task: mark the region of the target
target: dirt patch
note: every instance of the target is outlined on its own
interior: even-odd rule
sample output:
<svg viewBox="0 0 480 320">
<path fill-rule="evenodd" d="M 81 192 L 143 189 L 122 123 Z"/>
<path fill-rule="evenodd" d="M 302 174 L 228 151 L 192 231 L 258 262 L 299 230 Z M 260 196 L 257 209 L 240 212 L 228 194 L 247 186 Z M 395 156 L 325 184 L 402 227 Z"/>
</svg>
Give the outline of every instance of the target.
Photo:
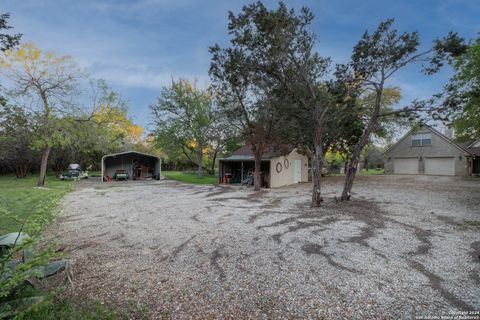
<svg viewBox="0 0 480 320">
<path fill-rule="evenodd" d="M 314 243 L 306 243 L 306 244 L 302 246 L 302 250 L 308 255 L 313 255 L 311 254 L 319 255 L 325 258 L 329 264 L 335 268 L 353 273 L 361 273 L 361 272 L 353 268 L 348 267 L 341 265 L 343 264 L 338 263 L 333 260 L 333 254 L 328 254 L 323 251 L 322 246 L 319 245 Z"/>
<path fill-rule="evenodd" d="M 442 284 L 445 280 L 441 278 L 425 268 L 425 266 L 418 262 L 410 259 L 409 263 L 412 268 L 416 270 L 422 274 L 428 279 L 430 287 L 439 292 L 443 298 L 450 302 L 453 306 L 459 310 L 474 310 L 475 308 L 457 297 L 449 291 L 445 289 Z"/>
<path fill-rule="evenodd" d="M 471 243 L 470 247 L 472 250 L 470 253 L 471 256 L 474 262 L 480 263 L 480 241 L 476 241 L 472 243 Z"/>
<path fill-rule="evenodd" d="M 206 194 L 205 195 L 206 198 L 213 197 L 217 196 L 222 195 L 227 192 L 232 190 L 228 187 L 222 187 L 217 190 L 217 191 Z M 197 194 L 204 192 L 202 191 L 197 191 Z"/>
<path fill-rule="evenodd" d="M 186 247 L 196 236 L 191 236 L 190 238 L 183 242 L 179 245 L 174 248 L 171 252 L 169 256 L 170 259 L 175 259 L 181 251 L 185 249 Z"/>
<path fill-rule="evenodd" d="M 219 263 L 219 261 L 222 257 L 221 251 L 223 247 L 219 247 L 221 248 L 216 248 L 212 253 L 210 258 L 210 262 L 212 266 L 217 272 L 219 276 L 220 279 L 224 279 L 226 277 L 225 272 L 220 266 Z"/>
<path fill-rule="evenodd" d="M 433 214 L 435 218 L 449 225 L 457 227 L 461 227 L 463 225 L 457 221 L 453 218 L 449 216 L 437 215 L 436 215 L 432 212 L 431 211 L 432 216 Z"/>
<path fill-rule="evenodd" d="M 282 200 L 282 198 L 276 198 L 269 201 L 269 202 L 260 206 L 261 209 L 271 209 L 280 207 Z"/>
<path fill-rule="evenodd" d="M 219 202 L 230 201 L 245 201 L 253 203 L 261 203 L 261 200 L 256 197 L 252 196 L 246 196 L 244 197 L 224 197 L 218 198 L 218 197 L 210 199 L 208 200 L 213 201 Z"/>
<path fill-rule="evenodd" d="M 355 201 L 354 203 L 350 203 L 349 211 L 350 215 L 354 215 L 353 219 L 360 221 L 365 225 L 360 228 L 360 233 L 359 235 L 348 238 L 345 242 L 357 243 L 363 246 L 369 247 L 367 240 L 374 237 L 378 229 L 383 229 L 385 226 L 385 217 L 386 213 L 379 210 L 375 205 L 371 203 L 365 204 L 366 201 Z M 355 208 L 355 212 L 352 214 L 352 207 Z M 361 207 L 357 205 L 362 204 Z"/>
<path fill-rule="evenodd" d="M 416 226 L 401 222 L 397 220 L 390 218 L 386 218 L 386 221 L 391 222 L 389 223 L 397 224 L 408 230 L 412 231 L 417 240 L 421 242 L 421 245 L 417 246 L 415 250 L 408 252 L 409 255 L 425 255 L 429 253 L 432 248 L 432 244 L 430 240 L 432 233 L 430 230 L 426 230 Z"/>
</svg>

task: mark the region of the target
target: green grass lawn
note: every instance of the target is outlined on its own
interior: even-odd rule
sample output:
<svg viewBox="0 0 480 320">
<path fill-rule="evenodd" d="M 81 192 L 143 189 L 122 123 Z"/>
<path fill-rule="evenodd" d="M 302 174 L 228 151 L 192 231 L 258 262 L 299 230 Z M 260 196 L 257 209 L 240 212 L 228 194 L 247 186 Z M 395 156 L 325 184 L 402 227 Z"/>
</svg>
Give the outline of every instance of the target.
<svg viewBox="0 0 480 320">
<path fill-rule="evenodd" d="M 36 188 L 38 176 L 34 175 L 22 179 L 18 179 L 11 175 L 7 176 L 0 176 L 0 209 L 7 209 L 9 215 L 15 216 L 17 220 L 27 220 L 35 215 L 42 216 L 47 223 L 52 222 L 55 217 L 58 201 L 68 192 L 72 189 L 74 181 L 62 181 L 53 176 L 47 176 L 46 184 L 45 188 Z M 57 297 L 54 290 L 52 293 L 44 293 L 49 298 L 24 314 L 18 316 L 19 319 L 43 320 L 56 319 L 70 319 L 74 320 L 95 319 L 116 319 L 121 318 L 111 308 L 104 306 L 92 301 L 75 301 L 64 298 L 59 294 Z M 19 231 L 21 223 L 9 217 L 2 211 L 0 211 L 0 235 L 11 232 Z M 31 289 L 29 294 L 34 296 L 42 293 L 39 289 Z"/>
<path fill-rule="evenodd" d="M 382 168 L 378 168 L 380 169 L 368 169 L 370 170 L 362 169 L 359 173 L 359 175 L 373 175 L 384 174 L 384 169 Z"/>
<path fill-rule="evenodd" d="M 357 172 L 356 176 L 360 176 L 377 175 L 384 174 L 384 169 L 382 168 L 380 169 L 369 169 L 368 171 L 365 169 L 363 169 L 358 172 Z M 331 174 L 331 176 L 345 176 L 345 174 L 338 174 L 334 173 L 336 174 Z"/>
<path fill-rule="evenodd" d="M 88 171 L 89 177 L 101 177 L 101 171 Z"/>
<path fill-rule="evenodd" d="M 40 211 L 45 213 L 48 219 L 53 219 L 54 215 L 54 210 L 58 200 L 71 190 L 72 186 L 72 182 L 68 181 L 61 181 L 57 178 L 53 176 L 47 176 L 45 188 L 35 188 L 39 176 L 33 175 L 19 180 L 15 176 L 9 175 L 7 176 L 0 176 L 0 207 L 8 210 L 10 214 L 21 220 L 25 220 L 34 214 Z M 18 231 L 21 224 L 4 215 L 0 215 L 0 234 Z"/>
<path fill-rule="evenodd" d="M 198 178 L 196 172 L 178 171 L 162 171 L 162 175 L 170 179 L 176 180 L 188 183 L 197 184 L 213 184 L 218 183 L 218 178 L 217 176 L 207 175 L 205 174 L 202 178 Z"/>
</svg>

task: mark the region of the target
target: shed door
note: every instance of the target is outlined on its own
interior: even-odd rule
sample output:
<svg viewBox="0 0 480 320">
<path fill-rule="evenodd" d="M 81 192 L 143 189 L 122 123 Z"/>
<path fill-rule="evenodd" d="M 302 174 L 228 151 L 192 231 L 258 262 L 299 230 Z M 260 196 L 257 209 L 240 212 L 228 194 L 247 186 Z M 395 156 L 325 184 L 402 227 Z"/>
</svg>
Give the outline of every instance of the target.
<svg viewBox="0 0 480 320">
<path fill-rule="evenodd" d="M 451 176 L 455 175 L 455 162 L 453 157 L 449 157 L 451 158 L 425 158 L 425 174 L 432 175 L 446 175 Z"/>
<path fill-rule="evenodd" d="M 302 161 L 300 160 L 295 160 L 294 173 L 294 183 L 297 183 L 301 181 L 301 169 Z"/>
<path fill-rule="evenodd" d="M 418 174 L 419 164 L 419 162 L 417 158 L 395 158 L 394 161 L 394 174 Z"/>
</svg>

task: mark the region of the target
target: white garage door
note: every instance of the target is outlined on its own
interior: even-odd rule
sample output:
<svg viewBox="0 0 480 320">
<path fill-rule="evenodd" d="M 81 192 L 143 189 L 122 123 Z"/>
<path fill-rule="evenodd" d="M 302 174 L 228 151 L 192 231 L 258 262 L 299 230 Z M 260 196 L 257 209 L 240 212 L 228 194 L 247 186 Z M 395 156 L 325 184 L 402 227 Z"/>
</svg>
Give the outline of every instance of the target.
<svg viewBox="0 0 480 320">
<path fill-rule="evenodd" d="M 455 175 L 455 165 L 454 158 L 452 157 L 450 158 L 426 158 L 425 161 L 425 174 L 432 175 L 447 175 L 451 176 Z"/>
<path fill-rule="evenodd" d="M 417 158 L 395 158 L 394 161 L 394 174 L 418 174 L 419 162 Z"/>
</svg>

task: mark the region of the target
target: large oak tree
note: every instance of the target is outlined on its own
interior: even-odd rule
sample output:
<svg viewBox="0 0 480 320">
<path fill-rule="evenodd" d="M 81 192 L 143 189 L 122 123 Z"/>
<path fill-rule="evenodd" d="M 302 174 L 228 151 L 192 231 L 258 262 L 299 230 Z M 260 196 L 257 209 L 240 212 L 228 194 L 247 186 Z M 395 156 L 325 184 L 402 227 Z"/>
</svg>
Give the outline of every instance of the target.
<svg viewBox="0 0 480 320">
<path fill-rule="evenodd" d="M 47 169 L 48 159 L 53 146 L 65 143 L 61 128 L 59 128 L 54 116 L 64 114 L 71 105 L 71 99 L 77 87 L 78 69 L 70 56 L 58 56 L 52 53 L 41 50 L 32 43 L 26 43 L 15 49 L 6 50 L 0 57 L 0 72 L 8 78 L 12 84 L 12 95 L 22 100 L 22 104 L 31 109 L 41 120 L 37 138 L 34 145 L 42 151 L 39 179 L 37 185 L 44 186 Z"/>
</svg>

